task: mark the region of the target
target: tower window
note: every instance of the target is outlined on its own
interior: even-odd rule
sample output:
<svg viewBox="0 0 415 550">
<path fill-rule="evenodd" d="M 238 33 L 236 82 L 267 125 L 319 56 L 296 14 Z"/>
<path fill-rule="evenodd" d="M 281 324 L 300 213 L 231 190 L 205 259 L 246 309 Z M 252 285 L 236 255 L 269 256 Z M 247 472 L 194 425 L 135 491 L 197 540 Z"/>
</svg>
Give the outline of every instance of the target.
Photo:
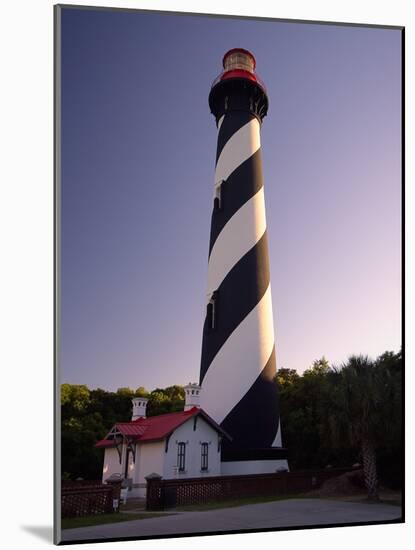
<svg viewBox="0 0 415 550">
<path fill-rule="evenodd" d="M 222 187 L 224 183 L 224 179 L 217 184 L 215 188 L 214 207 L 214 211 L 218 211 L 223 209 L 223 191 Z"/>
<path fill-rule="evenodd" d="M 216 328 L 217 324 L 217 291 L 214 291 L 211 296 L 211 297 L 207 306 L 207 327 L 209 330 L 213 330 Z"/>
<path fill-rule="evenodd" d="M 206 441 L 201 444 L 201 470 L 203 471 L 207 471 L 208 469 L 208 453 L 209 445 Z"/>
<path fill-rule="evenodd" d="M 183 472 L 185 469 L 185 452 L 186 444 L 183 442 L 179 442 L 178 445 L 178 457 L 177 462 L 178 470 Z"/>
</svg>

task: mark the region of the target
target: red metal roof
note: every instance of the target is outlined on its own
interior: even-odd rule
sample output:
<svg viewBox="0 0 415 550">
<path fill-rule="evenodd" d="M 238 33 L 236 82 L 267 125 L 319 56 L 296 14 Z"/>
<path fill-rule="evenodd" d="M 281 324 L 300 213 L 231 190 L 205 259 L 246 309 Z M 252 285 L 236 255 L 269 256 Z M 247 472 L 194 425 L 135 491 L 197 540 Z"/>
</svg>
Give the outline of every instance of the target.
<svg viewBox="0 0 415 550">
<path fill-rule="evenodd" d="M 95 447 L 100 448 L 104 448 L 115 447 L 115 444 L 113 440 L 102 439 L 95 444 Z"/>
<path fill-rule="evenodd" d="M 123 435 L 131 437 L 139 437 L 143 435 L 146 430 L 146 426 L 141 424 L 136 421 L 132 422 L 124 423 L 117 423 L 115 426 Z"/>
<path fill-rule="evenodd" d="M 178 427 L 189 419 L 197 415 L 201 416 L 215 429 L 230 439 L 230 437 L 205 411 L 194 406 L 191 410 L 164 414 L 146 418 L 140 418 L 134 421 L 123 423 L 117 423 L 114 427 L 123 435 L 137 441 L 144 442 L 160 440 L 164 439 Z M 115 446 L 114 440 L 108 439 L 109 433 L 106 438 L 96 443 L 94 447 L 108 447 Z"/>
</svg>

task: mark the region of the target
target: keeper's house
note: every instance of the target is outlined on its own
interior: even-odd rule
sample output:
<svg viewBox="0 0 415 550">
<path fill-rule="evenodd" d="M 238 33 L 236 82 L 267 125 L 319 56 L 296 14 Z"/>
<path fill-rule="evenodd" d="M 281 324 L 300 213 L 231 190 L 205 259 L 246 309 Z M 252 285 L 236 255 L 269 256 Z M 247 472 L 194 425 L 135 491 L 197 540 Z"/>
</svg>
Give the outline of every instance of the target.
<svg viewBox="0 0 415 550">
<path fill-rule="evenodd" d="M 105 438 L 97 443 L 96 447 L 105 449 L 103 469 L 103 481 L 114 474 L 120 474 L 127 482 L 131 490 L 130 496 L 145 496 L 146 488 L 146 476 L 156 472 L 165 479 L 211 476 L 221 475 L 221 442 L 224 437 L 230 439 L 229 435 L 208 415 L 199 407 L 200 387 L 196 384 L 189 384 L 185 389 L 186 403 L 183 411 L 146 418 L 147 398 L 133 398 L 133 419 L 129 422 L 115 424 Z"/>
</svg>

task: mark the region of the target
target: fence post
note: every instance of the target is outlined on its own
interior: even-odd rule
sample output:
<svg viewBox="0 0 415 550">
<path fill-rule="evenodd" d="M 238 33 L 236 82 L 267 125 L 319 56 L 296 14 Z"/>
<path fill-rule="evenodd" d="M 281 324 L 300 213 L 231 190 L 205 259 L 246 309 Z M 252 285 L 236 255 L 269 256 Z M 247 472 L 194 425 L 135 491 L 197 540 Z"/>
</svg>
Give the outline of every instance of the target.
<svg viewBox="0 0 415 550">
<path fill-rule="evenodd" d="M 162 487 L 162 476 L 156 473 L 153 473 L 145 477 L 147 483 L 146 494 L 146 510 L 159 510 L 164 508 L 164 501 Z"/>
<path fill-rule="evenodd" d="M 105 480 L 105 483 L 111 486 L 113 490 L 112 495 L 112 507 L 113 511 L 119 511 L 120 499 L 122 479 L 121 477 L 117 477 L 113 475 L 111 476 Z"/>
</svg>

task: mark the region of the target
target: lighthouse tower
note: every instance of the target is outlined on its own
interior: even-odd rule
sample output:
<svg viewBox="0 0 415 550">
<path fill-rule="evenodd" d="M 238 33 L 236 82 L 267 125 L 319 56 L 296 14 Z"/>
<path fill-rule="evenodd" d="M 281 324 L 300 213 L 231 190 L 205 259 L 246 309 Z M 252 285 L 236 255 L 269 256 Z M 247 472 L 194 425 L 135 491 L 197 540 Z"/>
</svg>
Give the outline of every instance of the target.
<svg viewBox="0 0 415 550">
<path fill-rule="evenodd" d="M 213 83 L 209 97 L 209 106 L 216 120 L 218 131 L 215 178 L 209 252 L 206 315 L 204 324 L 200 375 L 201 393 L 201 406 L 232 436 L 232 441 L 222 443 L 222 474 L 264 473 L 288 469 L 285 450 L 281 444 L 278 396 L 275 380 L 276 362 L 262 168 L 260 140 L 260 127 L 268 109 L 268 99 L 265 87 L 255 72 L 255 58 L 249 51 L 239 48 L 228 51 L 223 58 L 223 71 Z"/>
</svg>

